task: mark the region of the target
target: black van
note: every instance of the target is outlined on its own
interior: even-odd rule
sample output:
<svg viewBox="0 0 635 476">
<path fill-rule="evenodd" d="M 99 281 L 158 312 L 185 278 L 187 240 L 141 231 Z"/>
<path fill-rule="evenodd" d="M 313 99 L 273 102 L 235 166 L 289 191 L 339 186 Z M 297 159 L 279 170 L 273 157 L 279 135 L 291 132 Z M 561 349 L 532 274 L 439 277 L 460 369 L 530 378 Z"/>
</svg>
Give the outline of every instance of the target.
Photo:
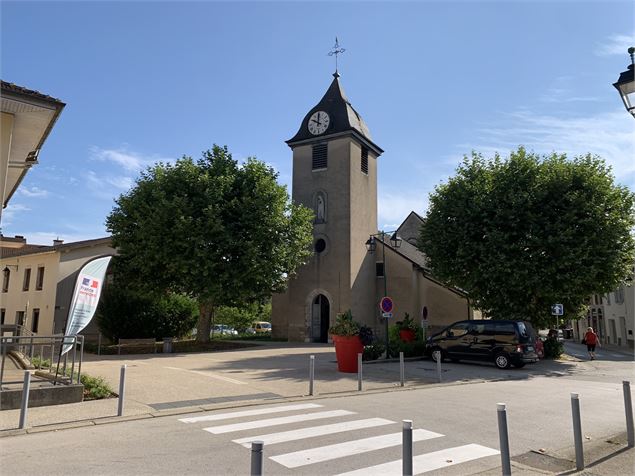
<svg viewBox="0 0 635 476">
<path fill-rule="evenodd" d="M 539 360 L 535 347 L 535 341 L 537 337 L 530 323 L 526 321 L 506 320 L 468 320 L 456 322 L 440 332 L 431 336 L 427 343 L 427 351 L 435 361 L 438 355 L 442 360 L 448 358 L 453 361 L 470 360 L 493 361 L 498 368 L 505 369 L 512 365 L 519 368 L 528 363 L 534 363 Z"/>
</svg>

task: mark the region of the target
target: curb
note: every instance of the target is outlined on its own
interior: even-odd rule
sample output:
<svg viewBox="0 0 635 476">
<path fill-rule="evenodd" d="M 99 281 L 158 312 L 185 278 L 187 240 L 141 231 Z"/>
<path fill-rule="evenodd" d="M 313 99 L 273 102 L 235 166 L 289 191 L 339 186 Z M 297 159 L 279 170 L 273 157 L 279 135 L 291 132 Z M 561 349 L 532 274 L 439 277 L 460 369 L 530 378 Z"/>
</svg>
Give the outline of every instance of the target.
<svg viewBox="0 0 635 476">
<path fill-rule="evenodd" d="M 258 400 L 236 402 L 232 404 L 224 403 L 150 411 L 150 412 L 133 415 L 113 416 L 100 417 L 83 420 L 34 426 L 23 429 L 13 429 L 0 430 L 0 438 L 36 433 L 51 432 L 89 426 L 97 426 L 101 425 L 180 415 L 227 409 L 286 403 L 291 402 L 319 400 L 334 398 L 341 398 L 355 396 L 362 396 L 383 393 L 421 390 L 441 387 L 465 385 L 473 383 L 483 383 L 487 380 L 463 382 L 433 383 L 406 387 L 396 386 L 397 387 L 368 389 L 361 392 L 354 390 L 324 394 L 311 395 L 298 395 L 269 400 L 265 402 Z"/>
</svg>

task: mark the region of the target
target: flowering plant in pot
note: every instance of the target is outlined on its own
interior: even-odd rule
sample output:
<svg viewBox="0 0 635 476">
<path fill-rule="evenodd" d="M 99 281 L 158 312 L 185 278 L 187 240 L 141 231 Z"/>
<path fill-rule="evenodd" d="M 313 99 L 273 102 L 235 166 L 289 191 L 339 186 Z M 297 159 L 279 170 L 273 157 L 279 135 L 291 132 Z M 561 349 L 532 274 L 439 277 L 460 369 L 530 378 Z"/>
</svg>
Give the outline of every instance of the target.
<svg viewBox="0 0 635 476">
<path fill-rule="evenodd" d="M 363 335 L 365 341 L 368 334 L 367 330 L 371 330 L 370 331 L 372 341 L 372 330 L 360 324 L 353 320 L 352 312 L 349 310 L 337 316 L 335 324 L 328 330 L 335 345 L 336 355 L 339 371 L 351 373 L 357 372 L 357 357 L 359 353 L 363 353 L 364 345 L 360 331 Z"/>
<path fill-rule="evenodd" d="M 417 330 L 417 326 L 407 312 L 405 314 L 403 321 L 398 321 L 396 324 L 398 327 L 400 339 L 404 342 L 411 342 L 415 340 Z"/>
</svg>

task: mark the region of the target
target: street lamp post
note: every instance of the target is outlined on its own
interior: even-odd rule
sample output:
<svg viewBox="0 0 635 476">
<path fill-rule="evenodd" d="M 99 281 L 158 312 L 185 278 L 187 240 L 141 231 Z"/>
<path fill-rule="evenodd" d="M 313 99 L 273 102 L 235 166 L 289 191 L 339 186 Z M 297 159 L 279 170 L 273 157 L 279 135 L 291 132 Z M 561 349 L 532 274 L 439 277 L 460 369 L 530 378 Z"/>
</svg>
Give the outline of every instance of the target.
<svg viewBox="0 0 635 476">
<path fill-rule="evenodd" d="M 394 248 L 398 248 L 401 246 L 402 238 L 398 236 L 396 231 L 390 232 L 381 231 L 380 233 L 370 235 L 370 236 L 366 243 L 367 251 L 372 254 L 376 249 L 376 239 L 380 236 L 382 247 L 383 267 L 384 289 L 384 297 L 387 297 L 387 262 L 385 252 L 385 235 L 392 233 L 390 240 L 391 244 Z M 386 357 L 388 359 L 389 334 L 388 336 L 388 319 L 386 316 L 385 321 L 385 335 Z"/>
<path fill-rule="evenodd" d="M 627 70 L 621 73 L 616 83 L 613 84 L 618 91 L 628 112 L 635 118 L 635 47 L 630 47 L 628 50 L 631 59 L 631 63 L 628 67 Z"/>
</svg>

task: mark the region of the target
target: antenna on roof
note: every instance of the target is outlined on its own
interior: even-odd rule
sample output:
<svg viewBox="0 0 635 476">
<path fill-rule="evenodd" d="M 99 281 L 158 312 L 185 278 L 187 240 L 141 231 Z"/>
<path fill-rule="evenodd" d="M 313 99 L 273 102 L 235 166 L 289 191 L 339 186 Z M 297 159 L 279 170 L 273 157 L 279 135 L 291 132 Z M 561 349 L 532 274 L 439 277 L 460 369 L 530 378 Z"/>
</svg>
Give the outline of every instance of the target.
<svg viewBox="0 0 635 476">
<path fill-rule="evenodd" d="M 332 49 L 327 55 L 331 56 L 335 55 L 336 69 L 334 75 L 335 77 L 339 77 L 338 70 L 338 55 L 345 52 L 346 51 L 345 49 L 340 47 L 338 40 L 336 36 L 335 43 Z"/>
</svg>

